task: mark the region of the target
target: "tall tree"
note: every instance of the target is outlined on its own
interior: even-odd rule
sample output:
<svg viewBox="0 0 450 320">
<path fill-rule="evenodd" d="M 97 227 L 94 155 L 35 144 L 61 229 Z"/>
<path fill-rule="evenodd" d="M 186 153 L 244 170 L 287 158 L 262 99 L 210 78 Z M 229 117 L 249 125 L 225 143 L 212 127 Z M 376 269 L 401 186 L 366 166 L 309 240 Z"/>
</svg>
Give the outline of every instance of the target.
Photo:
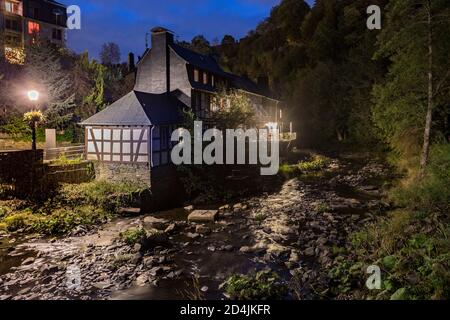
<svg viewBox="0 0 450 320">
<path fill-rule="evenodd" d="M 100 57 L 102 64 L 107 65 L 116 65 L 120 63 L 121 59 L 121 54 L 119 46 L 116 43 L 110 42 L 103 44 L 101 49 L 100 56 Z"/>
<path fill-rule="evenodd" d="M 225 35 L 222 40 L 221 43 L 221 45 L 225 46 L 228 45 L 234 45 L 236 42 L 235 38 L 233 36 L 229 35 Z"/>
<path fill-rule="evenodd" d="M 375 88 L 377 103 L 375 110 L 375 119 L 391 142 L 399 144 L 402 139 L 419 139 L 422 134 L 422 148 L 420 159 L 420 173 L 423 178 L 427 166 L 431 141 L 434 115 L 439 114 L 439 110 L 445 106 L 449 98 L 450 62 L 450 3 L 446 0 L 392 0 L 387 7 L 387 21 L 379 39 L 380 48 L 377 55 L 389 58 L 392 64 L 384 84 Z M 423 128 L 421 135 L 417 128 Z"/>
<path fill-rule="evenodd" d="M 202 35 L 196 35 L 191 41 L 191 48 L 196 51 L 203 54 L 209 54 L 212 52 L 210 42 Z"/>
<path fill-rule="evenodd" d="M 30 82 L 29 86 L 39 90 L 41 97 L 39 103 L 40 108 L 45 109 L 45 115 L 47 126 L 63 129 L 72 119 L 75 106 L 74 101 L 75 97 L 74 95 L 73 78 L 70 72 L 70 63 L 67 55 L 64 50 L 54 45 L 45 39 L 39 39 L 27 48 L 25 68 L 27 74 Z"/>
</svg>

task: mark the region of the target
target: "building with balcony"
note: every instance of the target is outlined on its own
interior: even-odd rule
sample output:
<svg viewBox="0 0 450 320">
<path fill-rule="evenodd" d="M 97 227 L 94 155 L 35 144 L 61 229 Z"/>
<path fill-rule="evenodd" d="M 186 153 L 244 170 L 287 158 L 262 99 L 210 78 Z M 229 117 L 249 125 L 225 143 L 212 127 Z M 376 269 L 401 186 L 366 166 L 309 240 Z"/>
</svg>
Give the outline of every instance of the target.
<svg viewBox="0 0 450 320">
<path fill-rule="evenodd" d="M 37 37 L 43 37 L 58 45 L 65 46 L 65 33 L 67 18 L 66 8 L 64 5 L 52 0 L 0 0 L 0 37 L 2 49 L 0 53 L 4 54 L 8 61 L 15 63 L 20 63 L 21 58 L 25 45 L 33 43 Z"/>
<path fill-rule="evenodd" d="M 174 35 L 167 29 L 157 27 L 152 30 L 152 48 L 146 52 L 137 65 L 137 74 L 134 90 L 105 109 L 82 123 L 86 130 L 86 144 L 88 159 L 109 163 L 148 164 L 153 168 L 170 164 L 170 154 L 173 144 L 170 140 L 172 132 L 182 121 L 180 110 L 191 110 L 208 127 L 214 127 L 214 111 L 218 108 L 226 107 L 226 102 L 221 106 L 214 102 L 214 97 L 221 88 L 237 90 L 248 97 L 252 104 L 259 128 L 281 126 L 282 122 L 282 111 L 280 102 L 269 92 L 268 85 L 260 81 L 259 85 L 246 78 L 224 72 L 213 57 L 200 54 L 174 43 Z"/>
</svg>

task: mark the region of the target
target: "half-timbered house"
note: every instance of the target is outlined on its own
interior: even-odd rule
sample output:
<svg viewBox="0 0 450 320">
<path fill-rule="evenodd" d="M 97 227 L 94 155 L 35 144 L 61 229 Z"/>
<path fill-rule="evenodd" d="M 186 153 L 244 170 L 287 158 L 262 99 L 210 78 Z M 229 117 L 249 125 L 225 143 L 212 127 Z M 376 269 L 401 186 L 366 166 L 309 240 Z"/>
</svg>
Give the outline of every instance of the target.
<svg viewBox="0 0 450 320">
<path fill-rule="evenodd" d="M 87 155 L 88 159 L 98 161 L 110 170 L 110 177 L 117 177 L 118 166 L 122 167 L 121 172 L 127 172 L 139 178 L 150 181 L 154 184 L 155 173 L 159 178 L 164 174 L 157 175 L 158 170 L 170 164 L 170 152 L 173 145 L 170 140 L 172 131 L 181 121 L 181 109 L 191 109 L 203 122 L 213 121 L 211 115 L 215 108 L 211 98 L 217 91 L 219 87 L 233 88 L 246 94 L 252 102 L 261 127 L 268 123 L 280 123 L 282 114 L 278 101 L 269 94 L 266 85 L 259 85 L 245 78 L 224 72 L 213 57 L 200 54 L 179 45 L 174 41 L 173 33 L 166 29 L 158 27 L 152 30 L 152 48 L 146 52 L 138 63 L 134 90 L 105 109 L 81 123 L 85 130 Z M 124 165 L 134 169 L 123 169 Z"/>
</svg>

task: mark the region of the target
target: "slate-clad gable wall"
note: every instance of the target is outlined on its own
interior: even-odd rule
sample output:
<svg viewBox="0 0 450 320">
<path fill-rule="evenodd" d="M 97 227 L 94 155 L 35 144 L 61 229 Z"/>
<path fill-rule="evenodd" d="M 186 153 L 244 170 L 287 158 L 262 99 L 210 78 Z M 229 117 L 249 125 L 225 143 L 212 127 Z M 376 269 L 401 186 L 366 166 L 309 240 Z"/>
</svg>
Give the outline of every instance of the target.
<svg viewBox="0 0 450 320">
<path fill-rule="evenodd" d="M 152 48 L 142 59 L 138 66 L 136 84 L 134 90 L 148 93 L 159 94 L 169 92 L 180 91 L 189 97 L 191 96 L 191 86 L 189 80 L 186 61 L 179 56 L 170 46 L 173 42 L 173 35 L 169 32 L 154 32 L 152 35 Z"/>
<path fill-rule="evenodd" d="M 191 90 L 191 86 L 188 75 L 188 70 L 186 61 L 177 55 L 174 50 L 170 48 L 170 90 L 173 91 L 178 89 L 183 93 L 190 98 L 186 101 L 190 104 Z"/>
<path fill-rule="evenodd" d="M 166 63 L 167 59 L 167 48 L 168 42 L 173 41 L 173 36 L 169 33 L 152 33 L 152 48 L 143 58 L 138 67 L 136 83 L 134 90 L 149 93 L 159 94 L 167 92 L 167 67 Z"/>
</svg>

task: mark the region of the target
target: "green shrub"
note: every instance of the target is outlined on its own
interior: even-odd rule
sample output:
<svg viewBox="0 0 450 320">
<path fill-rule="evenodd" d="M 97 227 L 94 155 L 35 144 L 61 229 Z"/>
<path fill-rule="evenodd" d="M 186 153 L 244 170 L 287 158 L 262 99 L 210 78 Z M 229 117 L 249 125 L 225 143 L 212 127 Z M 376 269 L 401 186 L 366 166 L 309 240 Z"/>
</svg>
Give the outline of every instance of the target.
<svg viewBox="0 0 450 320">
<path fill-rule="evenodd" d="M 397 205 L 410 208 L 417 211 L 432 212 L 436 210 L 444 212 L 450 210 L 450 144 L 437 145 L 432 148 L 430 156 L 430 163 L 428 168 L 427 176 L 421 181 L 417 179 L 412 179 L 406 184 L 400 186 L 393 191 L 392 198 Z"/>
<path fill-rule="evenodd" d="M 29 228 L 35 220 L 36 218 L 32 215 L 31 211 L 28 210 L 10 215 L 3 219 L 3 223 L 6 225 L 6 229 L 11 232 L 18 231 L 16 230 Z"/>
<path fill-rule="evenodd" d="M 63 165 L 70 165 L 79 164 L 83 162 L 84 161 L 82 156 L 76 158 L 70 159 L 69 159 L 63 154 L 59 156 L 58 159 L 51 161 L 51 164 L 54 165 L 62 166 Z"/>
<path fill-rule="evenodd" d="M 22 116 L 11 116 L 4 125 L 0 126 L 0 132 L 3 132 L 10 135 L 14 138 L 18 139 L 22 138 L 30 133 L 30 130 L 28 124 L 24 121 Z"/>
<path fill-rule="evenodd" d="M 81 206 L 74 208 L 62 208 L 58 209 L 50 215 L 46 216 L 41 216 L 37 219 L 36 219 L 32 225 L 33 230 L 40 233 L 52 235 L 57 234 L 63 234 L 69 232 L 77 226 L 82 225 L 94 225 L 103 223 L 108 219 L 108 214 L 103 209 L 90 206 Z"/>
<path fill-rule="evenodd" d="M 142 228 L 138 228 L 140 229 L 130 229 L 120 234 L 120 238 L 126 243 L 129 245 L 133 245 L 142 241 L 146 236 L 146 231 Z"/>
<path fill-rule="evenodd" d="M 323 156 L 319 155 L 314 155 L 310 160 L 302 161 L 296 164 L 291 165 L 289 164 L 283 164 L 280 166 L 279 173 L 285 177 L 290 178 L 298 176 L 302 174 L 306 174 L 313 173 L 320 171 L 325 168 L 329 164 L 329 159 Z"/>
<path fill-rule="evenodd" d="M 222 286 L 225 292 L 229 295 L 231 299 L 246 300 L 282 299 L 287 293 L 287 286 L 282 284 L 277 274 L 269 271 L 259 271 L 255 276 L 239 275 L 232 275 Z"/>
<path fill-rule="evenodd" d="M 312 172 L 321 170 L 327 166 L 329 160 L 326 157 L 318 155 L 315 155 L 311 160 L 307 161 L 300 162 L 298 165 L 299 170 L 304 173 Z"/>
<path fill-rule="evenodd" d="M 71 206 L 75 206 L 82 204 L 98 206 L 111 213 L 115 213 L 119 207 L 129 205 L 137 194 L 143 191 L 146 186 L 140 185 L 133 181 L 125 181 L 121 183 L 113 183 L 103 180 L 99 181 L 92 181 L 92 182 L 75 185 L 71 184 L 63 185 L 59 193 L 60 202 Z"/>
<path fill-rule="evenodd" d="M 322 214 L 326 212 L 329 212 L 331 209 L 329 205 L 325 203 L 320 203 L 316 205 L 316 208 L 315 208 L 318 213 Z"/>
<path fill-rule="evenodd" d="M 255 215 L 254 220 L 260 223 L 261 223 L 268 217 L 264 214 L 260 214 L 262 213 Z"/>
</svg>

